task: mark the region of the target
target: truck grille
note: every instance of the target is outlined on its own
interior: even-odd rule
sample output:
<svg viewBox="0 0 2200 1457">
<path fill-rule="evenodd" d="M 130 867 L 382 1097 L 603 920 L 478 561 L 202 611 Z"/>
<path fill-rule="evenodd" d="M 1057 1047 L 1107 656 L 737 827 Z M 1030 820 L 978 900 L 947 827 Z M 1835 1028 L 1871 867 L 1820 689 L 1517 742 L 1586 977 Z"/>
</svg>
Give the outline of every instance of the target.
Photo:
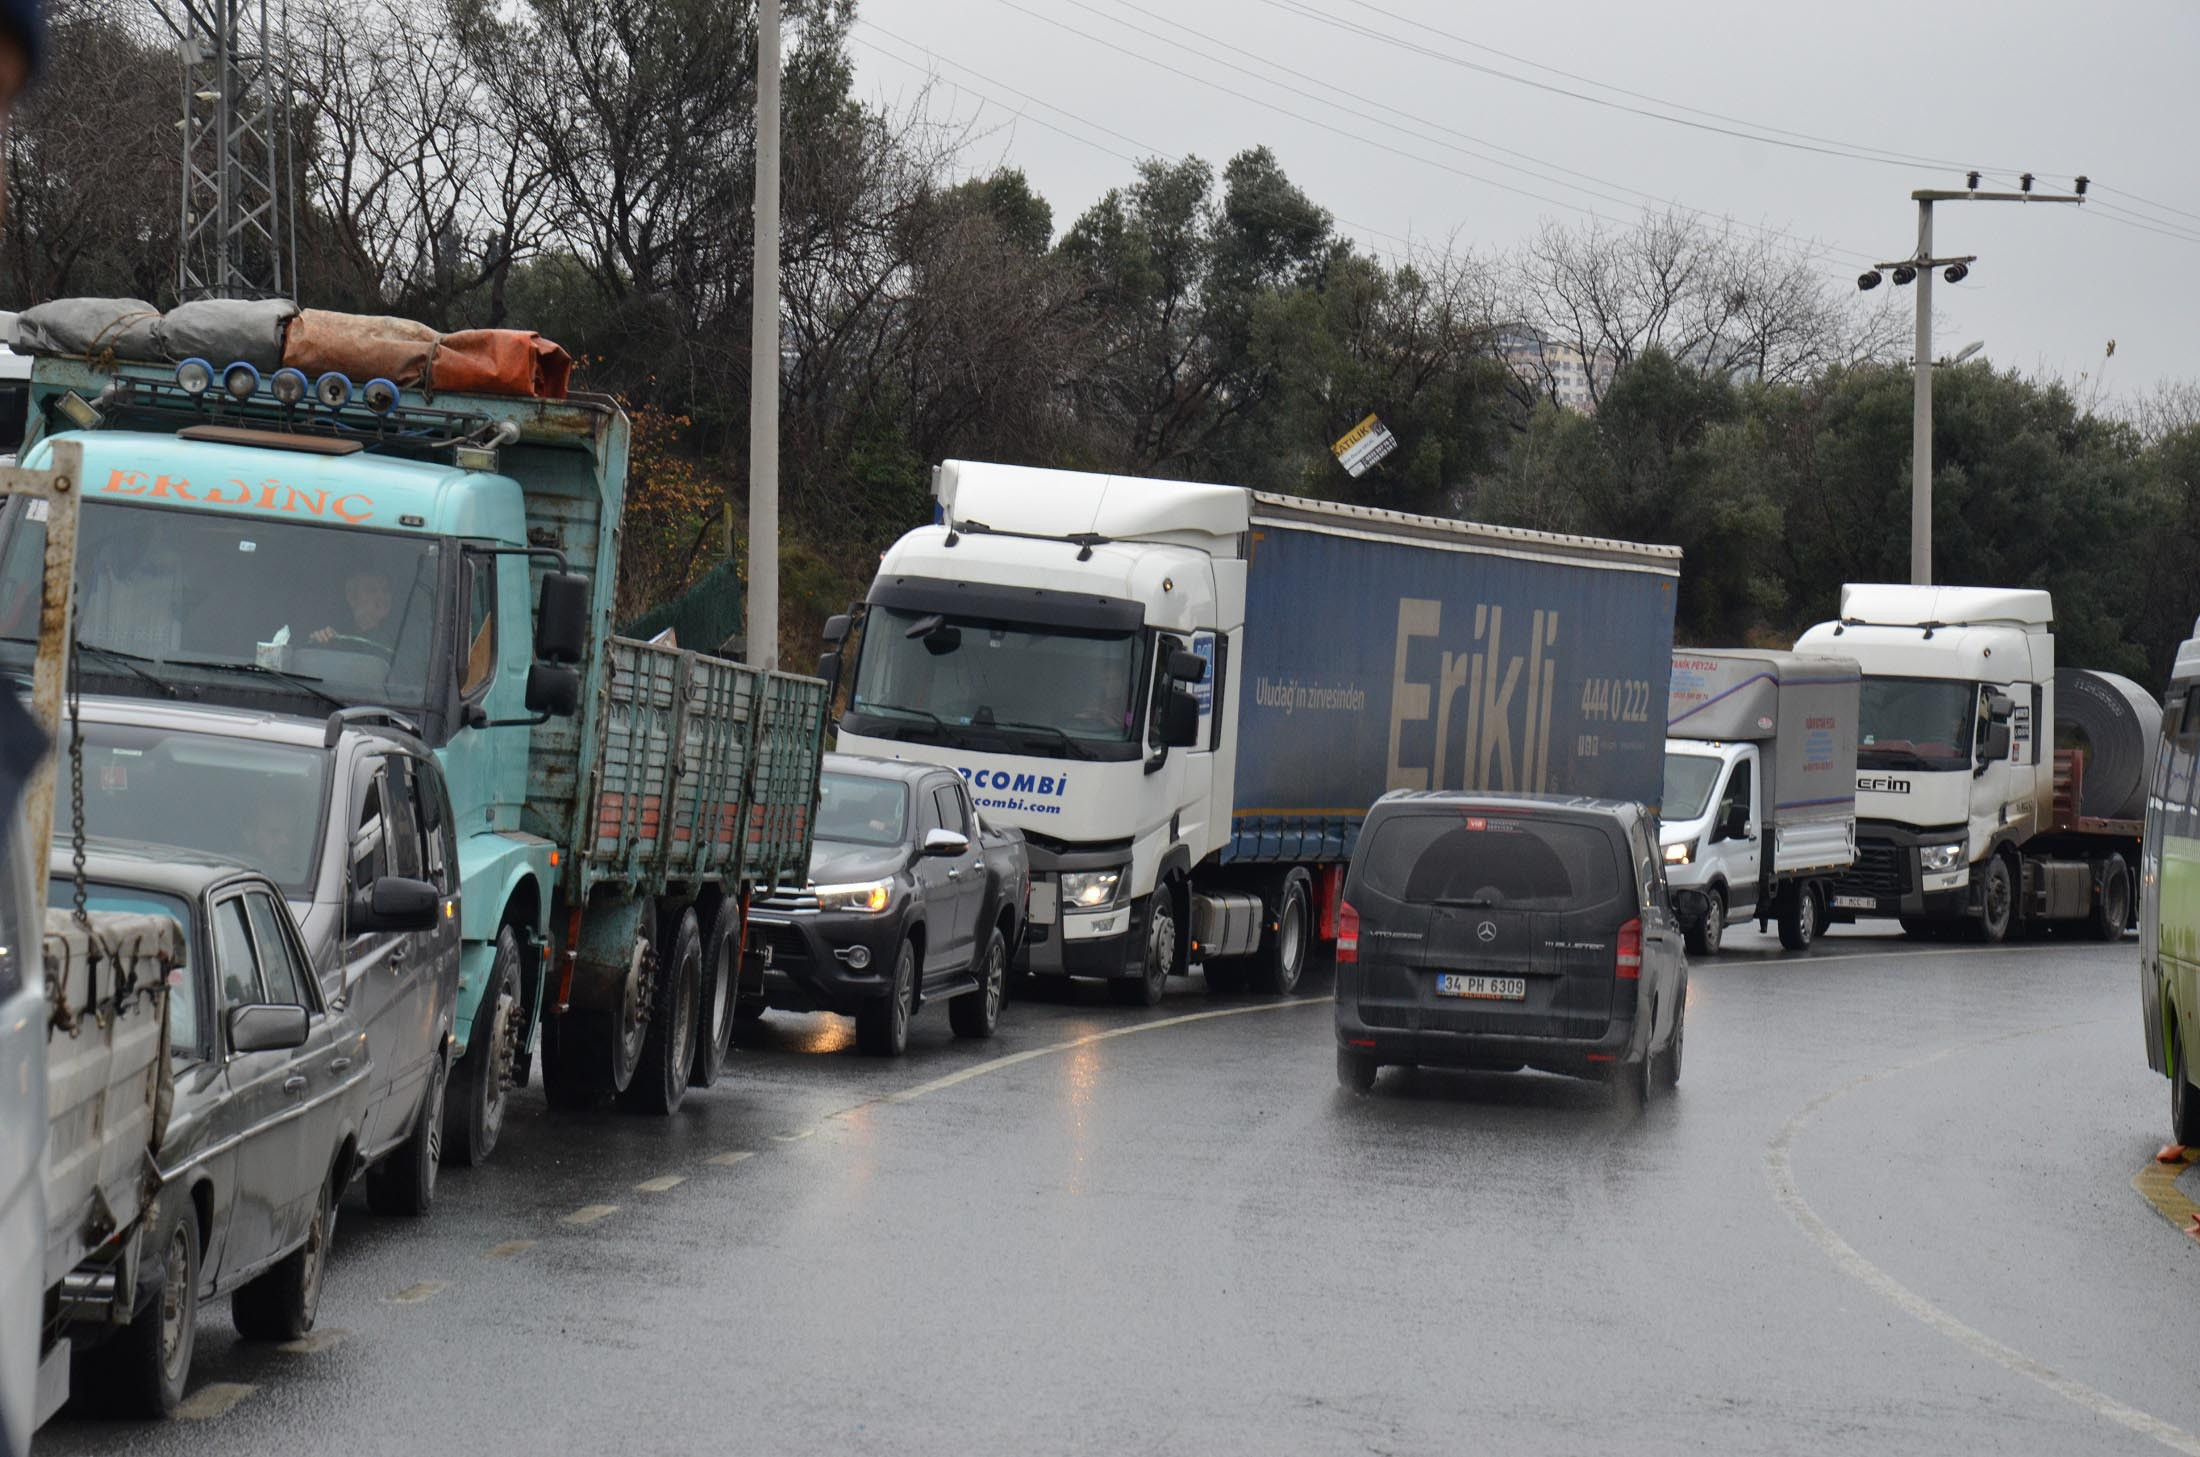
<svg viewBox="0 0 2200 1457">
<path fill-rule="evenodd" d="M 1897 897 L 1907 894 L 1911 890 L 1910 855 L 1907 848 L 1882 842 L 1859 841 L 1854 866 L 1835 883 L 1836 894 L 1868 895 L 1876 898 Z"/>
<path fill-rule="evenodd" d="M 752 903 L 752 909 L 777 912 L 816 911 L 819 905 L 817 896 L 809 890 L 790 887 L 780 887 L 756 896 Z"/>
</svg>

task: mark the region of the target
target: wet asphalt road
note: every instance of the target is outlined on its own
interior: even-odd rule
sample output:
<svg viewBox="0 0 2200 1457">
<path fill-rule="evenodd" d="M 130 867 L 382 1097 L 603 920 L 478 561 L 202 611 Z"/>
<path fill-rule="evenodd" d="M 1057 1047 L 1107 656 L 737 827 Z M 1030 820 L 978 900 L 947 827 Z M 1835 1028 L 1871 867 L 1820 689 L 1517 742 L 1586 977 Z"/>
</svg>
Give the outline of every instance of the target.
<svg viewBox="0 0 2200 1457">
<path fill-rule="evenodd" d="M 932 1008 L 898 1064 L 858 1058 L 847 1022 L 775 1016 L 745 1034 L 736 1072 L 668 1120 L 550 1114 L 526 1093 L 489 1168 L 449 1171 L 425 1224 L 379 1219 L 346 1202 L 313 1349 L 289 1353 L 237 1343 L 220 1306 L 202 1316 L 189 1419 L 147 1428 L 64 1413 L 36 1444 L 49 1453 L 787 1452 L 791 1453 L 1276 1452 L 2200 1452 L 2200 1252 L 2131 1187 L 2167 1132 L 2166 1088 L 2142 1060 L 2134 949 L 2065 941 L 1984 950 L 1839 931 L 1804 959 L 1750 933 L 1693 970 L 1684 1079 L 1642 1112 L 1602 1087 L 1543 1077 L 1386 1073 L 1367 1100 L 1337 1089 L 1326 997 L 1297 1005 L 1207 997 L 1194 977 L 1152 1013 L 1125 1013 L 1087 987 L 1066 1000 L 1012 1003 L 992 1043 L 958 1043 Z"/>
</svg>

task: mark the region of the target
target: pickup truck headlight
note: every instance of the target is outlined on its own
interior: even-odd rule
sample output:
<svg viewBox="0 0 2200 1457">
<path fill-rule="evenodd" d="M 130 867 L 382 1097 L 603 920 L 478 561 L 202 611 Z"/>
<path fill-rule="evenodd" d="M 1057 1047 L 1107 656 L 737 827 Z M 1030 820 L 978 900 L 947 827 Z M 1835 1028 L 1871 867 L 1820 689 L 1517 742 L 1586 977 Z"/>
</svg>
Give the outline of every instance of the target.
<svg viewBox="0 0 2200 1457">
<path fill-rule="evenodd" d="M 1123 872 L 1118 869 L 1066 872 L 1060 876 L 1061 900 L 1065 906 L 1080 909 L 1099 909 L 1113 904 L 1117 896 Z"/>
<path fill-rule="evenodd" d="M 1923 872 L 1930 874 L 1946 873 L 1962 867 L 1965 862 L 1965 845 L 1960 842 L 1945 844 L 1920 846 L 1920 861 Z"/>
<path fill-rule="evenodd" d="M 883 912 L 891 901 L 891 881 L 880 880 L 866 883 L 814 887 L 820 911 L 852 911 L 868 913 Z"/>
<path fill-rule="evenodd" d="M 1692 862 L 1694 846 L 1692 842 L 1685 841 L 1664 845 L 1663 850 L 1663 859 L 1667 865 L 1686 865 Z"/>
</svg>

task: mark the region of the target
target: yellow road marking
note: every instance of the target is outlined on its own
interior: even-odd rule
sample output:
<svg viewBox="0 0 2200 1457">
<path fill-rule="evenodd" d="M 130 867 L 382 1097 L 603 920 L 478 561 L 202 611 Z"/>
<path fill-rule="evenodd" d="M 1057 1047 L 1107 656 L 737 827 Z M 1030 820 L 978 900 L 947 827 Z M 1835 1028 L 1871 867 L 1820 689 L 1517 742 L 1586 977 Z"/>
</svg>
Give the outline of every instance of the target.
<svg viewBox="0 0 2200 1457">
<path fill-rule="evenodd" d="M 180 1420 L 210 1420 L 224 1415 L 239 1402 L 256 1391 L 256 1385 L 216 1382 L 203 1386 L 191 1394 L 178 1405 L 175 1414 Z"/>
<path fill-rule="evenodd" d="M 508 1260 L 534 1247 L 537 1242 L 526 1239 L 515 1239 L 503 1242 L 493 1247 L 485 1253 L 484 1258 L 500 1260 Z"/>
<path fill-rule="evenodd" d="M 2182 1192 L 2178 1186 L 2178 1178 L 2195 1160 L 2196 1154 L 2188 1148 L 2174 1161 L 2165 1163 L 2153 1158 L 2131 1181 L 2131 1185 L 2166 1221 L 2186 1234 L 2200 1236 L 2193 1226 L 2196 1216 L 2200 1216 L 2200 1206 Z"/>
<path fill-rule="evenodd" d="M 686 1175 L 669 1174 L 640 1182 L 634 1186 L 636 1192 L 651 1193 L 664 1193 L 686 1181 Z"/>
<path fill-rule="evenodd" d="M 314 1354 L 334 1347 L 343 1341 L 348 1332 L 338 1327 L 313 1331 L 299 1339 L 280 1344 L 277 1349 L 282 1352 L 292 1354 Z"/>
<path fill-rule="evenodd" d="M 391 1303 L 406 1304 L 414 1304 L 424 1302 L 448 1287 L 447 1282 L 430 1280 L 416 1283 L 399 1292 L 391 1298 Z"/>
<path fill-rule="evenodd" d="M 719 1154 L 706 1159 L 705 1163 L 713 1166 L 730 1167 L 754 1156 L 751 1150 L 736 1150 Z"/>
<path fill-rule="evenodd" d="M 562 1218 L 561 1223 L 576 1226 L 586 1226 L 599 1222 L 616 1211 L 619 1206 L 608 1204 L 591 1204 L 583 1206 Z"/>
</svg>

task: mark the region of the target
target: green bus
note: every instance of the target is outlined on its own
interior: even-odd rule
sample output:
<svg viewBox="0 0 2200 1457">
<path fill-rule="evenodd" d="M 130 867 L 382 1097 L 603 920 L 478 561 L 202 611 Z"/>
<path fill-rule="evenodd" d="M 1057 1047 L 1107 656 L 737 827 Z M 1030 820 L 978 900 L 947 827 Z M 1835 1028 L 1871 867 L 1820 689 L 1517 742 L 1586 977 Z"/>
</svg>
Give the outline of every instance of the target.
<svg viewBox="0 0 2200 1457">
<path fill-rule="evenodd" d="M 2150 1066 L 2170 1079 L 2173 1136 L 2181 1144 L 2200 1147 L 2200 1088 L 2194 1087 L 2195 1061 L 2200 1059 L 2200 621 L 2195 621 L 2194 636 L 2181 645 L 2164 699 L 2165 710 L 2147 799 L 2141 866 L 2141 981 L 2145 1035 Z"/>
</svg>

